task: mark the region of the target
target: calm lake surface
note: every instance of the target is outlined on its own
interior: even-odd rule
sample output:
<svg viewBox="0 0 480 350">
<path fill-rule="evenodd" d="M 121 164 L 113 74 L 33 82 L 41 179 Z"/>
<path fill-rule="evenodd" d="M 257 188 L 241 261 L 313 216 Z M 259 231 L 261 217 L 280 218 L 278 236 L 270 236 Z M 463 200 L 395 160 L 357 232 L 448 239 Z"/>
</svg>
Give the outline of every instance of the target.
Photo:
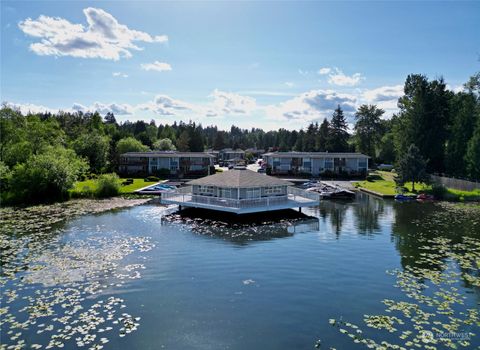
<svg viewBox="0 0 480 350">
<path fill-rule="evenodd" d="M 2 310 L 1 346 L 20 344 L 33 345 L 70 348 L 142 349 L 312 349 L 319 338 L 322 348 L 352 349 L 365 348 L 329 324 L 329 319 L 341 319 L 361 326 L 366 335 L 379 342 L 399 340 L 388 331 L 364 327 L 363 316 L 385 314 L 384 299 L 408 301 L 404 291 L 395 286 L 397 278 L 385 271 L 415 266 L 425 253 L 421 248 L 431 238 L 445 237 L 455 243 L 466 237 L 480 240 L 480 224 L 470 219 L 464 220 L 432 203 L 394 203 L 359 194 L 354 202 L 323 202 L 320 206 L 303 210 L 304 215 L 280 213 L 281 219 L 262 215 L 261 223 L 249 223 L 250 217 L 237 224 L 222 222 L 211 215 L 197 219 L 189 212 L 164 216 L 162 206 L 146 205 L 95 215 L 82 216 L 45 229 L 40 238 L 19 232 L 2 245 L 7 248 L 2 255 Z M 456 287 L 463 303 L 452 307 L 459 312 L 479 309 L 480 289 L 460 278 L 449 285 Z M 463 325 L 456 331 L 478 333 L 479 327 L 475 322 L 468 326 Z M 470 335 L 468 348 L 478 348 L 480 335 Z M 433 258 L 428 268 L 435 271 L 441 269 Z M 446 262 L 458 271 L 456 261 Z"/>
</svg>

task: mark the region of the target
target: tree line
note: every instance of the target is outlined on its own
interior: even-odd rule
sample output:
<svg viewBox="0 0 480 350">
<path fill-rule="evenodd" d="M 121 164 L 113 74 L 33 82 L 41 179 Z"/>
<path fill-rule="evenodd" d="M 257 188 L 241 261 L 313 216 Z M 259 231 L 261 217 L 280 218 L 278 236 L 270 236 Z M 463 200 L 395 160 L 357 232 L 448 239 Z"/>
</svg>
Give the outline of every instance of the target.
<svg viewBox="0 0 480 350">
<path fill-rule="evenodd" d="M 346 116 L 339 104 L 330 119 L 311 123 L 305 129 L 295 130 L 282 129 L 266 131 L 259 128 L 243 129 L 233 125 L 229 130 L 221 130 L 214 126 L 205 126 L 191 121 L 169 124 L 140 121 L 119 123 L 111 112 L 102 117 L 99 113 L 66 112 L 31 114 L 24 115 L 4 104 L 0 110 L 0 186 L 3 201 L 8 200 L 9 193 L 20 201 L 37 201 L 45 197 L 62 197 L 80 174 L 114 172 L 117 168 L 120 154 L 132 151 L 165 150 L 192 151 L 219 150 L 224 148 L 245 149 L 253 148 L 268 151 L 299 151 L 360 152 L 371 156 L 372 164 L 386 163 L 397 164 L 413 144 L 426 162 L 427 171 L 474 179 L 480 178 L 480 73 L 476 73 L 466 82 L 462 92 L 454 92 L 448 89 L 442 78 L 430 80 L 424 75 L 410 74 L 405 81 L 404 94 L 398 101 L 399 112 L 389 118 L 385 118 L 385 111 L 375 105 L 361 105 L 355 113 L 353 130 L 349 130 Z"/>
</svg>

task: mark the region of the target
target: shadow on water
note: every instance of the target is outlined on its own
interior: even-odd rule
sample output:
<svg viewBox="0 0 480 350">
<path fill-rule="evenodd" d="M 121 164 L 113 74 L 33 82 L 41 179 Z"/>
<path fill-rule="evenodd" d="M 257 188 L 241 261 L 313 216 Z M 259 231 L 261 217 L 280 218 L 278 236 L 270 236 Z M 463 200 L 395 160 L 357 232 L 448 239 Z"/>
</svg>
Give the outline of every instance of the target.
<svg viewBox="0 0 480 350">
<path fill-rule="evenodd" d="M 166 222 L 186 224 L 192 232 L 207 236 L 220 238 L 239 245 L 246 245 L 250 242 L 257 241 L 263 241 L 280 238 L 290 237 L 297 233 L 310 232 L 319 230 L 319 223 L 318 218 L 309 216 L 293 210 L 286 210 L 239 215 L 230 213 L 213 211 L 204 209 L 188 208 L 179 212 L 165 216 L 164 219 Z"/>
</svg>

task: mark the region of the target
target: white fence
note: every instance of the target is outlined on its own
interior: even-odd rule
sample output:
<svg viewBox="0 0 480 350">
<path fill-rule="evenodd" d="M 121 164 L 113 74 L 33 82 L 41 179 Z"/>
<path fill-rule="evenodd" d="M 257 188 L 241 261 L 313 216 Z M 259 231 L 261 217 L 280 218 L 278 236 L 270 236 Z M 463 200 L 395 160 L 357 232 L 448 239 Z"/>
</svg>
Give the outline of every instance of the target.
<svg viewBox="0 0 480 350">
<path fill-rule="evenodd" d="M 433 182 L 441 184 L 447 187 L 459 190 L 468 191 L 472 191 L 476 189 L 480 189 L 480 182 L 476 182 L 459 179 L 453 178 L 434 175 L 430 175 Z"/>
</svg>

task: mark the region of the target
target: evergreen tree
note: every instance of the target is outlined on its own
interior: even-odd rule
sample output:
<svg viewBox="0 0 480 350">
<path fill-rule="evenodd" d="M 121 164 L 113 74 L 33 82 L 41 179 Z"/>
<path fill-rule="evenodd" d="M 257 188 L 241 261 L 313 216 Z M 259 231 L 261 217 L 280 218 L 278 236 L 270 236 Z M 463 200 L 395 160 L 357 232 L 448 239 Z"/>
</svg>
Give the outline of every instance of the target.
<svg viewBox="0 0 480 350">
<path fill-rule="evenodd" d="M 321 152 L 325 152 L 328 148 L 328 144 L 330 133 L 330 124 L 326 118 L 325 117 L 319 128 L 316 140 L 316 149 Z"/>
<path fill-rule="evenodd" d="M 223 131 L 218 131 L 215 136 L 213 145 L 213 149 L 216 150 L 221 150 L 225 148 L 226 144 Z"/>
<path fill-rule="evenodd" d="M 299 152 L 304 151 L 304 144 L 305 132 L 301 129 L 298 134 L 296 142 L 293 150 Z"/>
<path fill-rule="evenodd" d="M 430 83 L 424 75 L 409 75 L 405 83 L 404 90 L 404 96 L 399 99 L 399 105 L 400 109 L 399 120 L 395 127 L 396 147 L 397 157 L 401 157 L 408 149 L 411 143 L 415 143 L 418 147 L 423 157 L 428 159 L 427 170 L 431 172 L 443 172 L 444 168 L 444 150 L 446 142 L 447 132 L 447 127 L 450 118 L 448 105 L 451 94 L 446 91 L 446 87 L 443 79 L 435 80 Z"/>
<path fill-rule="evenodd" d="M 348 132 L 348 128 L 346 120 L 340 105 L 338 105 L 333 114 L 330 123 L 330 136 L 328 142 L 328 150 L 334 152 L 345 152 L 349 150 L 348 142 L 349 136 Z"/>
<path fill-rule="evenodd" d="M 467 152 L 465 158 L 467 166 L 467 172 L 469 177 L 476 180 L 480 180 L 480 115 L 477 119 L 477 124 L 474 132 L 472 138 L 468 141 Z"/>
<path fill-rule="evenodd" d="M 467 145 L 472 137 L 475 126 L 476 118 L 475 114 L 476 104 L 476 99 L 472 93 L 458 93 L 452 100 L 452 110 L 453 118 L 452 125 L 450 129 L 450 134 L 447 141 L 445 162 L 446 160 L 446 172 L 451 175 L 460 176 L 467 174 L 466 169 L 468 161 L 465 159 L 467 152 Z"/>
<path fill-rule="evenodd" d="M 311 123 L 308 127 L 306 132 L 304 136 L 303 149 L 304 151 L 309 152 L 314 152 L 316 149 L 316 137 L 318 129 L 318 122 L 317 124 Z"/>
<path fill-rule="evenodd" d="M 191 150 L 189 148 L 190 137 L 188 131 L 189 130 L 184 130 L 180 135 L 178 139 L 177 138 L 176 146 L 178 150 L 183 152 Z"/>
</svg>

